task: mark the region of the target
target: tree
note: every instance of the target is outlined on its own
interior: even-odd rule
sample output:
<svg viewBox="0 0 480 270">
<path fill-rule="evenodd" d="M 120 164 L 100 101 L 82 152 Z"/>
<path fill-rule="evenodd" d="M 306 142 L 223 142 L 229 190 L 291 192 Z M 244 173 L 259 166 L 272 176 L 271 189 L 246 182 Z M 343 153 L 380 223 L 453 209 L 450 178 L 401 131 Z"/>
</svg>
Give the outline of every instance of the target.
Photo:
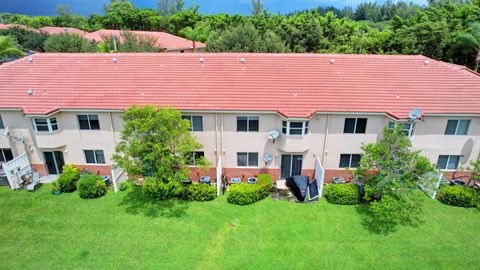
<svg viewBox="0 0 480 270">
<path fill-rule="evenodd" d="M 181 35 L 187 39 L 192 41 L 192 47 L 195 52 L 196 50 L 196 41 L 205 42 L 208 38 L 211 32 L 210 26 L 206 26 L 200 25 L 194 28 L 190 27 L 185 28 L 180 31 Z"/>
<path fill-rule="evenodd" d="M 159 0 L 158 3 L 158 13 L 163 16 L 167 16 L 172 15 L 180 11 L 184 8 L 185 3 L 184 0 Z"/>
<path fill-rule="evenodd" d="M 462 32 L 458 33 L 457 38 L 456 36 L 455 42 L 450 51 L 451 56 L 455 54 L 466 55 L 475 59 L 475 71 L 479 71 L 478 70 L 480 63 L 480 23 L 473 23 L 466 32 Z"/>
<path fill-rule="evenodd" d="M 253 16 L 256 16 L 262 14 L 264 10 L 263 3 L 262 5 L 261 0 L 251 0 L 251 6 L 250 10 Z"/>
<path fill-rule="evenodd" d="M 83 38 L 76 34 L 72 33 L 61 33 L 56 35 L 50 36 L 45 42 L 44 47 L 46 52 L 67 52 L 71 53 L 80 52 L 94 52 L 95 48 L 89 40 Z"/>
<path fill-rule="evenodd" d="M 17 56 L 19 57 L 24 55 L 24 53 L 20 50 L 17 48 L 19 47 L 14 38 L 10 36 L 0 36 L 0 59 L 5 59 L 3 58 L 13 56 Z"/>
<path fill-rule="evenodd" d="M 117 146 L 113 158 L 121 168 L 125 169 L 130 176 L 150 176 L 164 183 L 185 179 L 189 174 L 188 161 L 194 152 L 202 147 L 190 133 L 190 121 L 182 119 L 181 111 L 169 108 L 158 109 L 151 106 L 147 106 L 140 108 L 135 106 L 128 109 L 123 116 L 124 124 L 120 138 L 120 142 Z M 206 164 L 205 159 L 202 164 Z"/>
<path fill-rule="evenodd" d="M 22 48 L 32 51 L 43 52 L 44 50 L 44 43 L 48 37 L 48 35 L 44 33 L 39 33 L 31 31 L 26 30 L 18 27 L 14 27 L 6 29 L 0 30 L 0 35 L 8 35 L 14 37 L 14 38 Z"/>
<path fill-rule="evenodd" d="M 418 151 L 412 150 L 411 140 L 403 133 L 402 125 L 398 124 L 394 129 L 390 128 L 385 128 L 381 139 L 378 143 L 365 145 L 362 148 L 362 156 L 359 167 L 356 173 L 357 177 L 357 181 L 364 182 L 368 179 L 365 189 L 367 199 L 373 200 L 369 208 L 368 224 L 375 227 L 377 232 L 387 233 L 391 231 L 399 224 L 415 224 L 419 222 L 421 211 L 421 205 L 418 200 L 420 196 L 412 191 L 418 187 L 418 183 L 436 170 L 426 157 L 421 156 Z M 365 176 L 367 171 L 376 170 L 375 176 Z"/>
</svg>

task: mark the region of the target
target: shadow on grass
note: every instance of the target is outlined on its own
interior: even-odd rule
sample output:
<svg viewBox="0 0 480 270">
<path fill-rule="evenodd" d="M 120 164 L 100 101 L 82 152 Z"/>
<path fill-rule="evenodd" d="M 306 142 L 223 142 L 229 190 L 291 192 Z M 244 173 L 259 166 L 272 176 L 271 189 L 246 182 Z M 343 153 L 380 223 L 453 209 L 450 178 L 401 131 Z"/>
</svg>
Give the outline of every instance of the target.
<svg viewBox="0 0 480 270">
<path fill-rule="evenodd" d="M 119 206 L 125 207 L 127 213 L 134 215 L 138 215 L 141 214 L 153 218 L 160 217 L 179 218 L 185 215 L 186 211 L 188 207 L 188 202 L 177 200 L 166 200 L 162 201 L 153 199 L 143 194 L 141 187 L 135 187 L 130 189 L 127 194 L 119 204 Z"/>
</svg>

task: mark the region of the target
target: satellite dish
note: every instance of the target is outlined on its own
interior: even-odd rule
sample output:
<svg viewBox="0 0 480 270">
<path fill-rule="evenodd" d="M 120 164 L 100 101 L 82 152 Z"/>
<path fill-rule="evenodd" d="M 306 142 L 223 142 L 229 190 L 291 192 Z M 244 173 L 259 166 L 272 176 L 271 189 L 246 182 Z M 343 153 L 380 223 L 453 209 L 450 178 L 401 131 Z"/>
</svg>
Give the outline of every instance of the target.
<svg viewBox="0 0 480 270">
<path fill-rule="evenodd" d="M 280 136 L 280 132 L 277 130 L 272 130 L 268 133 L 267 137 L 268 135 L 268 139 L 272 140 L 274 144 L 275 142 L 275 140 Z"/>
<path fill-rule="evenodd" d="M 412 109 L 408 114 L 408 116 L 409 120 L 413 121 L 421 119 L 422 115 L 423 117 L 423 111 L 421 109 L 415 108 L 417 109 Z"/>
<path fill-rule="evenodd" d="M 265 163 L 269 163 L 272 159 L 272 155 L 267 153 L 265 155 L 264 153 L 263 160 Z"/>
<path fill-rule="evenodd" d="M 9 136 L 9 127 L 6 127 L 4 132 L 3 135 L 5 136 Z"/>
</svg>

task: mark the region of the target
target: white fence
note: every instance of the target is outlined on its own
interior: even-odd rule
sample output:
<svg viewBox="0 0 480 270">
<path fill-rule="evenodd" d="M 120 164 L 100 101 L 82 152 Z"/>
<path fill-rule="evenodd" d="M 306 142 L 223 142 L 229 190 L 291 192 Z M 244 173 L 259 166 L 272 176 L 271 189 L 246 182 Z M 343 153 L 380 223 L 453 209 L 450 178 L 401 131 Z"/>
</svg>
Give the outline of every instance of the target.
<svg viewBox="0 0 480 270">
<path fill-rule="evenodd" d="M 430 197 L 433 199 L 435 199 L 437 191 L 440 185 L 443 175 L 442 173 L 432 173 L 426 175 L 420 179 L 419 187 Z"/>
<path fill-rule="evenodd" d="M 217 193 L 217 197 L 221 196 L 220 195 L 221 188 L 222 182 L 222 158 L 220 155 L 216 169 L 216 177 Z"/>
<path fill-rule="evenodd" d="M 128 174 L 121 168 L 117 166 L 113 166 L 112 169 L 111 174 L 112 172 L 112 180 L 114 187 L 114 191 L 117 192 L 119 191 L 119 184 L 127 180 L 128 180 Z"/>
<path fill-rule="evenodd" d="M 317 182 L 319 195 L 320 199 L 322 197 L 323 187 L 324 183 L 325 171 L 318 158 L 317 157 L 315 164 L 315 178 Z"/>
<path fill-rule="evenodd" d="M 12 190 L 20 188 L 21 181 L 21 177 L 32 170 L 31 166 L 28 158 L 27 153 L 23 153 L 23 154 L 6 163 L 3 164 L 3 168 L 7 177 L 10 186 Z"/>
</svg>

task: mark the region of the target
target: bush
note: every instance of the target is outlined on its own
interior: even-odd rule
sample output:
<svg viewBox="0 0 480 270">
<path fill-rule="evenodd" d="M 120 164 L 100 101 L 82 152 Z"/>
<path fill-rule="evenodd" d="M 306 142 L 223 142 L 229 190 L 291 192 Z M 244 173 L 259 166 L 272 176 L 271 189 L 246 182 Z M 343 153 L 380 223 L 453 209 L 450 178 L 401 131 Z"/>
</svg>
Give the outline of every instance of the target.
<svg viewBox="0 0 480 270">
<path fill-rule="evenodd" d="M 58 182 L 59 181 L 54 181 L 56 182 L 52 182 L 49 186 L 52 192 L 61 191 L 60 186 Z"/>
<path fill-rule="evenodd" d="M 216 187 L 205 184 L 197 184 L 195 185 L 190 185 L 185 188 L 185 199 L 189 200 L 190 201 L 211 201 L 215 199 L 216 195 Z"/>
<path fill-rule="evenodd" d="M 77 181 L 79 180 L 80 176 L 80 170 L 76 167 L 73 165 L 65 165 L 63 168 L 63 172 L 59 175 L 58 181 L 60 188 L 61 192 L 72 192 L 76 190 Z"/>
<path fill-rule="evenodd" d="M 62 33 L 54 35 L 47 38 L 44 44 L 44 48 L 46 52 L 66 52 L 70 53 L 89 52 L 94 52 L 95 48 L 90 41 L 76 34 L 70 33 Z"/>
<path fill-rule="evenodd" d="M 143 192 L 147 195 L 152 198 L 161 200 L 174 198 L 179 197 L 184 193 L 184 188 L 181 183 L 176 181 L 164 182 L 161 179 L 152 177 L 147 177 L 144 182 L 143 188 Z"/>
<path fill-rule="evenodd" d="M 107 186 L 106 186 L 105 182 L 101 176 L 89 174 L 83 174 L 80 178 L 77 184 L 77 188 L 79 192 L 81 198 L 89 199 L 90 198 L 95 198 L 100 197 L 106 194 L 107 190 Z"/>
<path fill-rule="evenodd" d="M 260 199 L 262 199 L 270 196 L 270 191 L 273 185 L 273 181 L 271 175 L 267 174 L 261 174 L 257 176 L 257 181 L 256 185 L 258 186 L 259 190 L 259 195 Z"/>
<path fill-rule="evenodd" d="M 473 188 L 460 186 L 448 186 L 443 188 L 439 192 L 438 197 L 440 201 L 446 204 L 454 206 L 465 207 L 477 207 L 480 201 L 478 193 Z"/>
<path fill-rule="evenodd" d="M 235 184 L 231 186 L 230 187 L 228 194 L 227 201 L 230 203 L 241 205 L 246 205 L 251 204 L 261 199 L 260 196 L 259 188 L 257 184 L 253 184 L 241 183 L 239 184 Z"/>
<path fill-rule="evenodd" d="M 335 204 L 350 205 L 357 204 L 359 200 L 359 194 L 358 189 L 355 185 L 351 184 L 332 184 L 327 186 L 327 197 L 328 201 Z"/>
</svg>

